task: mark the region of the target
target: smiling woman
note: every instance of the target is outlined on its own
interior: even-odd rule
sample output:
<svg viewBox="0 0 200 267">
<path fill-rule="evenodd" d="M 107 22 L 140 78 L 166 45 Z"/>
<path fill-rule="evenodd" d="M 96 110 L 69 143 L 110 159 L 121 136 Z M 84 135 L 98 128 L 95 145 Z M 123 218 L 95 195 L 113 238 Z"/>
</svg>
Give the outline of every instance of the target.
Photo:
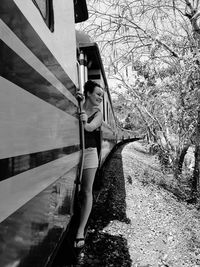
<svg viewBox="0 0 200 267">
<path fill-rule="evenodd" d="M 83 106 L 84 110 L 80 116 L 81 120 L 82 120 L 84 125 L 85 149 L 85 155 L 83 168 L 83 172 L 81 184 L 81 193 L 82 197 L 80 217 L 80 221 L 76 236 L 74 247 L 79 248 L 84 246 L 85 232 L 85 227 L 87 223 L 92 207 L 93 197 L 93 184 L 95 176 L 98 166 L 98 156 L 97 149 L 98 145 L 96 137 L 96 132 L 98 132 L 101 125 L 103 121 L 103 117 L 101 112 L 99 108 L 98 108 L 101 103 L 103 99 L 103 90 L 99 84 L 90 80 L 85 83 L 84 88 L 85 102 Z"/>
</svg>

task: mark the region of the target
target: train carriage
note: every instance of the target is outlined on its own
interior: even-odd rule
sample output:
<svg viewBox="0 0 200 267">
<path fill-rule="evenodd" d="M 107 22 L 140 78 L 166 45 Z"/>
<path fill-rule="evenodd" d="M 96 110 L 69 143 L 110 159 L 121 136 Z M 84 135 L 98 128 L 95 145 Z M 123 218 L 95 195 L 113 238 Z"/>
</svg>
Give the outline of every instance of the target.
<svg viewBox="0 0 200 267">
<path fill-rule="evenodd" d="M 105 74 L 98 47 L 96 43 L 92 43 L 86 34 L 75 31 L 75 24 L 88 18 L 87 7 L 84 0 L 60 0 L 56 1 L 48 0 L 1 0 L 0 17 L 0 51 L 1 55 L 0 68 L 0 206 L 0 267 L 10 267 L 47 266 L 50 262 L 66 231 L 74 213 L 74 194 L 77 185 L 76 181 L 81 179 L 81 161 L 83 157 L 82 126 L 79 120 L 80 102 L 76 95 L 83 87 L 84 82 L 91 79 L 101 84 L 105 89 L 104 98 L 101 108 L 104 117 L 100 147 L 100 165 L 103 163 L 117 141 L 117 135 L 120 136 L 113 110 Z"/>
<path fill-rule="evenodd" d="M 55 1 L 30 0 L 26 1 L 20 0 L 2 0 L 0 12 L 0 33 L 1 37 L 0 46 L 1 59 L 0 64 L 0 159 L 1 178 L 0 185 L 0 266 L 45 266 L 49 260 L 69 222 L 72 214 L 72 209 L 74 184 L 78 171 L 81 154 L 79 122 L 77 113 L 78 109 L 78 103 L 76 96 L 78 86 L 76 49 L 75 21 L 87 20 L 87 10 L 84 1 L 67 1 L 63 0 Z"/>
</svg>

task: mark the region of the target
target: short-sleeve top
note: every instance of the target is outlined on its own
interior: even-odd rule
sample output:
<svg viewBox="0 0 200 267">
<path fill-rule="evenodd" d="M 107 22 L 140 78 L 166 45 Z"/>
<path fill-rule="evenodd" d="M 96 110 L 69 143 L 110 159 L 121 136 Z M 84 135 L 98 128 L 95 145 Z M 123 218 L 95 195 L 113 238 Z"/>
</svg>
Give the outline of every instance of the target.
<svg viewBox="0 0 200 267">
<path fill-rule="evenodd" d="M 98 146 L 97 140 L 99 139 L 97 137 L 100 130 L 100 127 L 98 127 L 98 128 L 91 132 L 84 130 L 85 140 L 85 148 L 89 148 L 90 147 L 94 148 Z M 95 116 L 99 111 L 96 112 L 89 117 L 88 118 L 87 123 L 89 123 L 93 120 Z"/>
</svg>

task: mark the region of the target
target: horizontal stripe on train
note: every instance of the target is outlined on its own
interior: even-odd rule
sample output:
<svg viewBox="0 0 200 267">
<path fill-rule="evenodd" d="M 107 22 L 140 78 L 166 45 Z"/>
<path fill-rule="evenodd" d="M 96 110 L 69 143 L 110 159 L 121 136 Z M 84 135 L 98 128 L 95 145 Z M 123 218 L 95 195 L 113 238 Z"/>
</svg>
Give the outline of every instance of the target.
<svg viewBox="0 0 200 267">
<path fill-rule="evenodd" d="M 77 173 L 77 168 L 80 160 L 81 150 L 48 163 L 24 172 L 5 180 L 0 182 L 0 222 L 2 221 L 14 212 L 18 212 L 18 209 L 32 199 L 34 204 L 34 198 L 38 196 L 39 193 L 46 189 L 55 182 L 62 177 L 67 175 L 66 186 L 72 187 L 73 182 Z M 54 195 L 52 191 L 52 194 L 47 197 L 46 201 L 49 202 Z M 62 190 L 65 188 L 61 185 L 60 190 Z"/>
<path fill-rule="evenodd" d="M 44 151 L 40 152 L 13 157 L 2 159 L 0 159 L 0 170 L 1 168 L 0 177 L 0 181 L 4 180 L 11 177 L 19 174 L 26 171 L 37 167 L 65 156 L 78 151 L 80 150 L 80 146 L 78 145 L 74 145 L 76 146 L 71 146 L 54 149 L 48 151 Z"/>
<path fill-rule="evenodd" d="M 40 266 L 44 267 L 44 263 L 48 262 L 49 257 L 58 244 L 64 231 L 69 223 L 70 215 L 70 209 L 72 201 L 72 192 L 74 184 L 74 180 L 76 175 L 76 167 L 56 181 L 39 194 L 26 203 L 14 213 L 6 219 L 0 224 L 0 245 L 1 249 L 0 264 L 1 267 L 10 266 L 33 267 Z M 3 200 L 0 204 L 10 202 L 10 198 L 14 197 L 8 194 L 8 198 Z M 20 263 L 16 265 L 13 259 L 17 259 Z M 15 204 L 16 200 L 12 199 Z M 0 214 L 0 221 L 1 219 L 1 212 Z"/>
<path fill-rule="evenodd" d="M 0 41 L 0 75 L 6 79 L 19 86 L 30 93 L 34 95 L 56 107 L 74 116 L 77 111 L 77 107 L 64 95 L 35 70 L 1 40 Z"/>
<path fill-rule="evenodd" d="M 0 76 L 0 85 L 1 83 L 0 97 L 0 158 L 8 158 L 16 156 L 34 153 L 41 151 L 46 151 L 62 147 L 66 147 L 79 144 L 80 142 L 79 123 L 78 119 L 66 113 L 52 105 L 31 94 L 25 90 Z"/>
<path fill-rule="evenodd" d="M 74 97 L 76 93 L 76 88 L 74 84 L 62 67 L 42 40 L 26 18 L 17 6 L 14 1 L 10 0 L 1 0 L 1 4 L 0 17 L 18 37 L 39 59 L 42 63 L 43 62 L 46 66 L 57 78 L 71 93 Z M 15 14 L 12 18 L 7 14 Z M 24 28 L 24 31 L 19 30 Z"/>
</svg>

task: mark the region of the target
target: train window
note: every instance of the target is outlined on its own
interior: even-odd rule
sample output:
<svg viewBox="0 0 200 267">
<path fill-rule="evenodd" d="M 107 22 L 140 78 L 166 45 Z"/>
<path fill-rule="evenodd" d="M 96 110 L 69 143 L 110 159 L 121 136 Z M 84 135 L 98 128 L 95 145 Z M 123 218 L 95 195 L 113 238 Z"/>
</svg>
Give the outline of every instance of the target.
<svg viewBox="0 0 200 267">
<path fill-rule="evenodd" d="M 109 120 L 109 115 L 108 111 L 109 113 L 108 106 L 108 101 L 107 104 L 107 109 L 106 107 L 107 111 L 107 122 L 106 120 L 107 124 Z"/>
<path fill-rule="evenodd" d="M 76 63 L 77 74 L 78 84 L 80 84 L 80 65 L 78 61 L 78 59 Z"/>
<path fill-rule="evenodd" d="M 52 33 L 54 30 L 54 21 L 53 4 L 53 0 L 32 0 L 33 2 L 40 12 L 46 24 Z"/>
<path fill-rule="evenodd" d="M 85 0 L 74 0 L 74 9 L 75 23 L 83 22 L 84 21 L 88 19 L 88 12 L 86 2 Z"/>
<path fill-rule="evenodd" d="M 110 107 L 109 105 L 108 112 L 108 123 L 110 126 Z"/>
<path fill-rule="evenodd" d="M 103 96 L 103 119 L 105 122 L 105 93 Z"/>
</svg>

